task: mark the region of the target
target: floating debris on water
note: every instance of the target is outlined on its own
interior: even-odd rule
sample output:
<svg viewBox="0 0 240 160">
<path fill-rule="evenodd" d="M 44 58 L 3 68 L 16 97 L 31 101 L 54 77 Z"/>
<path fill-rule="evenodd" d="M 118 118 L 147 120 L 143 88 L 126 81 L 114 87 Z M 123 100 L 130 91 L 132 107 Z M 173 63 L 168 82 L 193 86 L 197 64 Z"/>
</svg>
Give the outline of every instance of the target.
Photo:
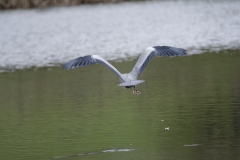
<svg viewBox="0 0 240 160">
<path fill-rule="evenodd" d="M 165 130 L 169 130 L 169 127 L 165 127 Z"/>
</svg>

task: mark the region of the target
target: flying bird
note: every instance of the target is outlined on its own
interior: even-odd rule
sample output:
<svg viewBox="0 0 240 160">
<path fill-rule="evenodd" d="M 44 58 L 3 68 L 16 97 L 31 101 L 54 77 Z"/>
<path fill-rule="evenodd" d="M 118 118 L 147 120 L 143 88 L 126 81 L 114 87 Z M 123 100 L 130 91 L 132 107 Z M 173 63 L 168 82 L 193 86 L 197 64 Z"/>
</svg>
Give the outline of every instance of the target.
<svg viewBox="0 0 240 160">
<path fill-rule="evenodd" d="M 122 86 L 126 88 L 126 89 L 131 88 L 133 92 L 133 94 L 138 95 L 142 94 L 137 90 L 135 86 L 139 84 L 144 82 L 144 80 L 138 80 L 139 75 L 140 75 L 146 66 L 153 57 L 158 56 L 167 56 L 171 57 L 176 56 L 182 56 L 187 55 L 187 51 L 185 49 L 167 46 L 153 46 L 155 47 L 150 47 L 146 48 L 144 52 L 141 55 L 130 73 L 125 73 L 123 74 L 119 72 L 116 68 L 103 58 L 101 56 L 97 55 L 88 55 L 74 59 L 64 64 L 63 65 L 63 69 L 67 70 L 82 66 L 87 66 L 99 63 L 104 65 L 112 71 L 117 75 L 119 76 L 121 83 L 117 86 Z"/>
</svg>

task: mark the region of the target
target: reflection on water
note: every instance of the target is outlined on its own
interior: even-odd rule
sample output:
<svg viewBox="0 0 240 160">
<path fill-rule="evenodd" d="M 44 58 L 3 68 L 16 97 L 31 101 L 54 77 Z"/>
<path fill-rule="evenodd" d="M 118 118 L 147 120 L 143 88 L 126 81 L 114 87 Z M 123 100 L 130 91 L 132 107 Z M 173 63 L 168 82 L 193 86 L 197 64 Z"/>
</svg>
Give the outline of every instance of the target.
<svg viewBox="0 0 240 160">
<path fill-rule="evenodd" d="M 198 159 L 240 159 L 240 153 L 240 73 L 240 56 L 239 51 L 229 51 L 229 53 L 210 53 L 192 56 L 169 58 L 154 58 L 146 68 L 139 79 L 147 80 L 137 87 L 142 92 L 141 96 L 133 95 L 131 91 L 117 86 L 119 82 L 118 77 L 102 65 L 97 65 L 65 71 L 60 68 L 43 68 L 36 71 L 30 70 L 0 74 L 0 134 L 0 159 L 17 159 L 21 160 L 36 159 L 51 159 L 58 156 L 76 155 L 86 153 L 102 152 L 99 154 L 89 154 L 81 157 L 85 159 L 160 159 Z M 136 61 L 131 62 L 113 63 L 121 72 L 129 72 Z M 107 152 L 108 148 L 112 149 L 116 148 L 123 149 L 135 148 L 139 150 L 125 152 Z M 80 157 L 70 156 L 66 159 L 76 159 Z M 170 130 L 165 130 L 168 126 Z"/>
</svg>

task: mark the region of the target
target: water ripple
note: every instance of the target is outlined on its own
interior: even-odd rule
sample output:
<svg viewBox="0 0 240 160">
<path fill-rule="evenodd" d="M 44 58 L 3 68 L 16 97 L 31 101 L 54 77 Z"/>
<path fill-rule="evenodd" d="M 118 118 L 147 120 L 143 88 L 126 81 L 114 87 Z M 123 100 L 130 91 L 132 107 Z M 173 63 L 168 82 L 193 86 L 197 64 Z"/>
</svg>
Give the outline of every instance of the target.
<svg viewBox="0 0 240 160">
<path fill-rule="evenodd" d="M 189 50 L 189 53 L 202 53 L 206 51 L 218 51 L 224 49 L 240 49 L 240 34 L 239 30 L 240 26 L 240 1 L 231 1 L 227 0 L 222 2 L 214 1 L 162 1 L 131 3 L 125 3 L 97 5 L 85 5 L 74 7 L 69 7 L 55 8 L 44 10 L 35 9 L 29 10 L 2 11 L 0 15 L 0 69 L 5 70 L 21 69 L 31 67 L 54 66 L 80 56 L 92 54 L 98 54 L 109 60 L 121 60 L 136 57 L 141 53 L 143 49 L 149 46 L 162 45 L 167 45 L 185 48 Z"/>
<path fill-rule="evenodd" d="M 97 152 L 93 152 L 83 153 L 70 155 L 64 156 L 56 156 L 52 158 L 63 158 L 76 157 L 90 155 L 102 153 L 106 153 L 111 152 L 111 153 L 114 152 L 127 152 L 136 150 L 140 150 L 136 148 L 113 148 L 115 149 L 110 149 L 104 150 Z"/>
</svg>

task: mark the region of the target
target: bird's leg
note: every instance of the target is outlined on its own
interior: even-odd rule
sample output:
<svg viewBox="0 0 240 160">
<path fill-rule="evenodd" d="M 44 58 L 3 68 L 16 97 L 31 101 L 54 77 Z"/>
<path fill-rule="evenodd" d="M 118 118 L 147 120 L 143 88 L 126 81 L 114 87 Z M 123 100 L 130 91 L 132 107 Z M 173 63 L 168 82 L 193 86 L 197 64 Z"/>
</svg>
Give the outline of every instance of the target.
<svg viewBox="0 0 240 160">
<path fill-rule="evenodd" d="M 132 89 L 133 94 L 135 94 L 135 88 L 134 87 L 130 88 Z"/>
</svg>

